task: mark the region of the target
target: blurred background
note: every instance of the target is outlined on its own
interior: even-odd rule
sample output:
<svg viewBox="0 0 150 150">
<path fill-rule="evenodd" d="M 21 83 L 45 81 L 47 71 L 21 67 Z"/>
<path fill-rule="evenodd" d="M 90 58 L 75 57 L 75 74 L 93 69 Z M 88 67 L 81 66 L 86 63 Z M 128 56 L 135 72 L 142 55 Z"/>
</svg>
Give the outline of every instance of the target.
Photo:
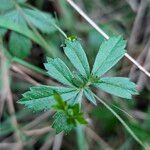
<svg viewBox="0 0 150 150">
<path fill-rule="evenodd" d="M 46 56 L 53 57 L 60 57 L 69 64 L 63 52 L 62 45 L 65 39 L 56 28 L 49 26 L 48 21 L 41 17 L 39 12 L 46 12 L 51 15 L 51 20 L 55 22 L 67 35 L 75 35 L 79 38 L 86 53 L 91 66 L 92 65 L 100 45 L 104 38 L 92 27 L 64 0 L 17 0 L 16 5 L 11 3 L 10 0 L 0 0 L 0 121 L 0 150 L 26 150 L 30 149 L 51 150 L 104 150 L 130 150 L 134 149 L 138 150 L 142 149 L 126 131 L 117 119 L 105 108 L 99 102 L 96 107 L 86 101 L 84 110 L 89 122 L 88 126 L 73 131 L 66 135 L 62 133 L 56 135 L 53 129 L 50 128 L 52 121 L 53 112 L 51 111 L 36 113 L 17 103 L 17 101 L 21 98 L 23 93 L 27 91 L 31 86 L 40 84 L 57 85 L 56 81 L 46 76 L 43 64 L 46 60 Z M 145 68 L 150 72 L 150 0 L 75 0 L 76 4 L 86 12 L 88 16 L 94 20 L 109 36 L 121 34 L 126 39 L 128 44 L 126 48 L 129 54 L 133 57 Z M 135 66 L 125 57 L 120 62 L 107 73 L 107 76 L 120 76 L 129 77 L 132 81 L 136 83 L 139 94 L 131 100 L 121 99 L 99 91 L 94 91 L 110 104 L 115 105 L 121 109 L 114 108 L 119 115 L 124 119 L 129 126 L 144 143 L 150 144 L 150 79 Z M 30 14 L 29 21 L 27 21 L 28 27 L 35 35 L 30 34 L 26 29 L 26 24 L 23 18 L 23 11 L 18 11 L 25 7 L 32 9 L 36 8 L 41 11 L 34 14 Z M 26 11 L 27 14 L 31 13 Z M 131 116 L 127 115 L 128 112 Z"/>
</svg>

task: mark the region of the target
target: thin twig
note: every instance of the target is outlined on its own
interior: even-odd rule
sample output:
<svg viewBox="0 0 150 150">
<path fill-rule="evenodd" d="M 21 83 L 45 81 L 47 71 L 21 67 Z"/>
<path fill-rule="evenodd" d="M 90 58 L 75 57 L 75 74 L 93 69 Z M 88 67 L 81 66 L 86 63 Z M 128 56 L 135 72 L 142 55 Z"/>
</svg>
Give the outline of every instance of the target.
<svg viewBox="0 0 150 150">
<path fill-rule="evenodd" d="M 10 87 L 9 78 L 9 68 L 7 68 L 6 77 L 5 82 L 7 91 L 6 96 L 7 94 L 7 100 L 8 110 L 10 114 L 12 124 L 16 132 L 15 133 L 15 137 L 17 142 L 21 144 L 19 145 L 22 145 L 21 136 L 20 132 L 18 128 L 18 124 L 15 114 L 15 110 L 13 102 L 13 99 Z M 7 59 L 6 60 L 7 62 Z"/>
<path fill-rule="evenodd" d="M 48 132 L 53 131 L 53 130 L 50 126 L 48 127 L 44 127 L 39 129 L 35 129 L 24 131 L 23 132 L 28 136 L 39 136 Z"/>
<path fill-rule="evenodd" d="M 14 150 L 20 150 L 21 149 L 21 145 L 18 143 L 0 143 L 0 149 L 3 150 L 11 150 L 9 149 Z"/>
<path fill-rule="evenodd" d="M 53 114 L 53 111 L 51 110 L 49 111 L 48 111 L 37 117 L 32 121 L 21 128 L 19 129 L 22 130 L 28 130 L 32 128 L 38 124 L 39 124 L 45 120 Z M 10 141 L 10 139 L 11 139 L 13 135 L 10 136 L 3 140 L 3 142 Z"/>
<path fill-rule="evenodd" d="M 60 150 L 63 138 L 64 133 L 63 132 L 55 136 L 54 141 L 53 150 Z"/>
<path fill-rule="evenodd" d="M 42 122 L 46 119 L 52 115 L 53 115 L 53 111 L 51 110 L 48 111 L 39 116 L 31 122 L 24 126 L 23 128 L 24 130 L 28 130 L 28 129 L 32 128 L 38 124 Z"/>
<path fill-rule="evenodd" d="M 94 28 L 106 39 L 107 39 L 108 41 L 109 37 L 96 23 L 85 14 L 85 12 L 84 12 L 71 0 L 65 0 L 81 15 L 93 28 Z M 134 64 L 142 71 L 149 77 L 150 77 L 150 73 L 144 68 L 134 59 L 127 53 L 125 53 L 125 56 Z"/>
<path fill-rule="evenodd" d="M 1 59 L 1 81 L 2 89 L 0 93 L 0 122 L 1 120 L 1 119 L 3 112 L 5 102 L 7 95 L 7 86 L 5 81 L 7 77 L 7 68 L 8 66 L 6 62 L 6 58 L 4 57 L 2 53 L 0 53 Z"/>
<path fill-rule="evenodd" d="M 15 65 L 11 65 L 13 66 L 11 67 L 13 71 L 20 73 L 25 79 L 34 85 L 41 85 L 39 83 L 26 74 L 19 68 Z"/>
<path fill-rule="evenodd" d="M 46 137 L 45 143 L 41 146 L 39 150 L 49 150 L 52 145 L 54 139 L 51 135 L 51 133 L 47 139 Z"/>
</svg>

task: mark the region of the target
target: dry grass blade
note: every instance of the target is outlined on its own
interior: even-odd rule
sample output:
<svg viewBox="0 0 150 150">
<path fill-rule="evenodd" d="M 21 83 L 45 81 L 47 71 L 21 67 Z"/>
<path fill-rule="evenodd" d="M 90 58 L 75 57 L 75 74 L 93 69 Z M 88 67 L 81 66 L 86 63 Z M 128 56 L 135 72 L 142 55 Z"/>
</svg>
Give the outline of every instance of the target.
<svg viewBox="0 0 150 150">
<path fill-rule="evenodd" d="M 63 138 L 64 133 L 63 132 L 55 136 L 54 140 L 53 149 L 54 150 L 60 150 Z"/>
<path fill-rule="evenodd" d="M 26 80 L 34 85 L 41 85 L 39 83 L 26 74 L 19 68 L 15 65 L 11 65 L 13 66 L 11 67 L 13 71 L 20 73 L 24 78 Z"/>
<path fill-rule="evenodd" d="M 50 127 L 42 127 L 44 128 L 30 130 L 24 131 L 24 133 L 28 136 L 39 136 L 48 132 L 52 131 L 53 129 Z"/>
<path fill-rule="evenodd" d="M 4 75 L 5 79 L 5 83 L 4 81 L 5 85 L 5 90 L 7 91 L 5 91 L 8 109 L 10 116 L 12 125 L 14 129 L 15 133 L 15 137 L 16 141 L 20 144 L 20 147 L 22 147 L 22 143 L 20 131 L 19 132 L 17 120 L 15 114 L 15 110 L 13 102 L 13 99 L 10 87 L 9 74 L 9 70 L 10 72 L 8 65 L 5 69 L 5 77 Z M 3 63 L 7 63 L 5 65 L 9 64 L 8 63 L 7 60 L 3 54 L 2 52 L 1 56 L 2 54 Z"/>
</svg>

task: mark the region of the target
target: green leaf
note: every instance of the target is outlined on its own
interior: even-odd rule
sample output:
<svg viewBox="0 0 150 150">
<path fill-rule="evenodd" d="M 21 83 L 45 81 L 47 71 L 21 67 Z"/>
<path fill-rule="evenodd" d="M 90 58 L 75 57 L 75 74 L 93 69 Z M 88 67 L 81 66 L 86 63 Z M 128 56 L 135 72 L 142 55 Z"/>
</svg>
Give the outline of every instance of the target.
<svg viewBox="0 0 150 150">
<path fill-rule="evenodd" d="M 125 42 L 121 36 L 113 36 L 115 37 L 111 37 L 106 41 L 104 41 L 101 45 L 98 53 L 95 60 L 93 67 L 92 72 L 95 76 L 99 76 L 99 77 L 105 73 L 112 67 L 124 56 L 125 52 L 124 47 L 125 49 L 126 44 L 126 40 Z"/>
<path fill-rule="evenodd" d="M 21 34 L 26 36 L 27 37 L 31 39 L 37 43 L 42 46 L 40 42 L 40 41 L 32 31 L 28 28 L 22 26 L 23 24 L 22 23 L 18 24 L 19 23 L 15 22 L 9 18 L 1 16 L 0 17 L 0 27 L 1 27 L 15 31 Z M 23 31 L 22 29 L 23 27 Z"/>
<path fill-rule="evenodd" d="M 11 22 L 13 21 L 10 19 L 0 17 L 0 27 L 6 28 L 12 30 L 25 36 L 31 39 L 36 43 L 40 45 L 47 53 L 51 55 L 55 53 L 54 52 L 52 49 L 54 48 L 50 49 L 50 46 L 48 49 L 48 45 L 46 43 L 42 42 L 42 40 L 35 34 L 37 33 L 35 33 L 30 29 L 22 26 L 22 25 L 15 22 Z"/>
<path fill-rule="evenodd" d="M 10 9 L 14 7 L 15 7 L 15 5 L 13 1 L 11 0 L 0 0 L 0 5 L 1 3 L 0 7 L 0 11 L 5 11 Z M 27 0 L 16 0 L 17 3 L 23 3 Z"/>
<path fill-rule="evenodd" d="M 18 33 L 14 32 L 12 32 L 10 36 L 9 44 L 9 48 L 12 55 L 20 58 L 24 58 L 28 56 L 30 52 L 32 45 L 32 44 L 31 40 L 24 36 Z"/>
<path fill-rule="evenodd" d="M 77 116 L 76 120 L 81 124 L 85 124 L 86 126 L 87 122 L 84 118 L 82 114 L 78 116 Z"/>
<path fill-rule="evenodd" d="M 78 88 L 83 88 L 86 83 L 88 80 L 89 79 L 87 79 L 77 72 L 73 72 L 73 76 L 74 76 L 72 80 L 73 84 Z"/>
<path fill-rule="evenodd" d="M 57 110 L 65 110 L 67 107 L 67 103 L 64 101 L 63 100 L 60 95 L 56 92 L 54 92 L 54 98 L 56 102 L 56 105 L 53 107 Z"/>
<path fill-rule="evenodd" d="M 50 58 L 46 60 L 49 62 L 44 64 L 46 69 L 48 70 L 48 74 L 53 78 L 62 83 L 66 85 L 73 86 L 72 80 L 73 76 L 70 70 L 69 69 L 61 59 L 57 58 L 53 59 Z"/>
<path fill-rule="evenodd" d="M 74 115 L 78 115 L 80 112 L 80 108 L 78 104 L 76 104 L 72 106 L 73 112 Z"/>
<path fill-rule="evenodd" d="M 90 70 L 88 61 L 85 53 L 79 41 L 77 40 L 72 40 L 74 41 L 68 40 L 65 41 L 66 47 L 64 47 L 64 51 L 67 56 L 73 65 L 80 73 L 82 75 L 85 77 L 88 77 L 90 73 Z"/>
<path fill-rule="evenodd" d="M 129 78 L 117 77 L 103 77 L 105 78 L 101 78 L 99 81 L 99 83 L 96 83 L 95 86 L 108 93 L 124 98 L 131 99 L 132 97 L 132 95 L 134 95 L 138 94 L 136 88 L 136 84 L 135 84 L 128 79 Z"/>
<path fill-rule="evenodd" d="M 80 112 L 80 109 L 79 104 L 71 105 L 67 103 L 67 102 L 63 100 L 61 96 L 56 92 L 54 92 L 54 97 L 56 101 L 56 104 L 54 106 L 54 110 L 55 108 L 57 112 L 56 113 L 54 116 L 54 122 L 52 126 L 52 127 L 56 129 L 56 133 L 59 133 L 63 131 L 67 133 L 73 129 L 73 128 L 77 126 L 77 124 L 87 124 L 87 121 L 85 120 L 82 112 Z"/>
<path fill-rule="evenodd" d="M 6 13 L 5 14 L 0 16 L 1 19 L 4 20 L 11 21 L 13 25 L 14 22 L 15 23 L 22 26 L 22 29 L 27 28 L 27 23 L 26 22 L 20 13 L 21 12 L 17 10 L 13 10 L 11 11 L 10 11 Z"/>
<path fill-rule="evenodd" d="M 7 30 L 8 29 L 2 28 L 0 26 L 0 37 L 2 37 L 6 34 Z"/>
<path fill-rule="evenodd" d="M 1 3 L 0 7 L 0 11 L 8 10 L 9 9 L 13 7 L 14 7 L 13 1 L 9 0 L 0 0 L 0 5 Z"/>
<path fill-rule="evenodd" d="M 94 96 L 92 91 L 88 88 L 87 87 L 84 91 L 84 93 L 87 99 L 88 100 L 94 104 L 96 105 L 96 100 Z"/>
<path fill-rule="evenodd" d="M 18 3 L 23 3 L 27 1 L 28 0 L 17 0 Z"/>
<path fill-rule="evenodd" d="M 73 105 L 75 104 L 79 104 L 81 108 L 81 104 L 83 95 L 83 90 L 79 90 L 75 98 L 74 96 L 73 99 L 71 101 Z"/>
<path fill-rule="evenodd" d="M 1 15 L 0 18 L 5 19 L 9 19 L 9 20 L 14 22 L 17 23 L 23 27 L 21 28 L 27 28 L 27 24 L 29 23 L 31 24 L 42 32 L 45 33 L 50 33 L 56 31 L 56 29 L 54 24 L 55 24 L 54 20 L 51 15 L 43 12 L 36 9 L 34 9 L 22 8 L 21 7 L 23 15 L 19 10 L 14 10 L 10 11 L 7 13 L 4 14 L 6 15 Z"/>
<path fill-rule="evenodd" d="M 71 88 L 61 87 L 48 86 L 40 85 L 42 86 L 32 87 L 29 89 L 31 90 L 23 94 L 23 98 L 18 101 L 20 102 L 18 103 L 23 104 L 28 107 L 28 108 L 33 110 L 36 111 L 48 110 L 53 107 L 56 102 L 54 99 L 54 91 L 56 91 L 60 93 L 62 97 L 63 98 L 67 101 L 76 96 L 77 93 L 75 89 Z"/>
<path fill-rule="evenodd" d="M 45 33 L 50 33 L 56 31 L 56 28 L 54 26 L 55 23 L 54 20 L 50 14 L 46 13 L 43 12 L 36 9 L 31 9 L 26 8 L 22 9 L 25 15 L 27 20 L 38 29 L 42 32 Z"/>
<path fill-rule="evenodd" d="M 75 126 L 76 125 L 68 123 L 68 120 L 66 114 L 63 112 L 57 112 L 56 114 L 55 112 L 54 118 L 53 116 L 54 120 L 52 127 L 53 128 L 55 129 L 57 134 L 63 131 L 66 133 L 70 132 Z"/>
</svg>

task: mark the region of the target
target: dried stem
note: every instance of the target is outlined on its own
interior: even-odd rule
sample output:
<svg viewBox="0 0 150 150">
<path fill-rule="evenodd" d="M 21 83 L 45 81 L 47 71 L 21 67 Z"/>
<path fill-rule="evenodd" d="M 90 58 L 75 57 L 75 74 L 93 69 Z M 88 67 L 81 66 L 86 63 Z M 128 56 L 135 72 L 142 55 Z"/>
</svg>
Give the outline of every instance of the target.
<svg viewBox="0 0 150 150">
<path fill-rule="evenodd" d="M 49 132 L 54 130 L 50 127 L 44 127 L 39 129 L 26 130 L 28 131 L 22 131 L 28 136 L 39 136 L 48 132 Z"/>
<path fill-rule="evenodd" d="M 55 136 L 54 141 L 53 150 L 60 150 L 63 138 L 64 133 L 63 132 Z"/>
<path fill-rule="evenodd" d="M 10 87 L 9 78 L 9 68 L 7 68 L 5 76 L 5 87 L 7 90 L 6 95 L 8 108 L 9 114 L 10 112 L 11 121 L 15 131 L 15 137 L 17 142 L 20 143 L 21 146 L 22 144 L 20 131 L 18 129 L 18 125 L 17 120 L 15 116 L 15 110 L 13 102 L 13 99 Z M 5 63 L 8 63 L 6 58 L 4 56 Z"/>
<path fill-rule="evenodd" d="M 29 76 L 25 73 L 18 67 L 16 65 L 12 65 L 12 67 L 11 67 L 13 71 L 20 73 L 24 78 L 26 80 L 34 85 L 38 85 L 36 86 L 40 85 L 40 84 Z"/>
</svg>

